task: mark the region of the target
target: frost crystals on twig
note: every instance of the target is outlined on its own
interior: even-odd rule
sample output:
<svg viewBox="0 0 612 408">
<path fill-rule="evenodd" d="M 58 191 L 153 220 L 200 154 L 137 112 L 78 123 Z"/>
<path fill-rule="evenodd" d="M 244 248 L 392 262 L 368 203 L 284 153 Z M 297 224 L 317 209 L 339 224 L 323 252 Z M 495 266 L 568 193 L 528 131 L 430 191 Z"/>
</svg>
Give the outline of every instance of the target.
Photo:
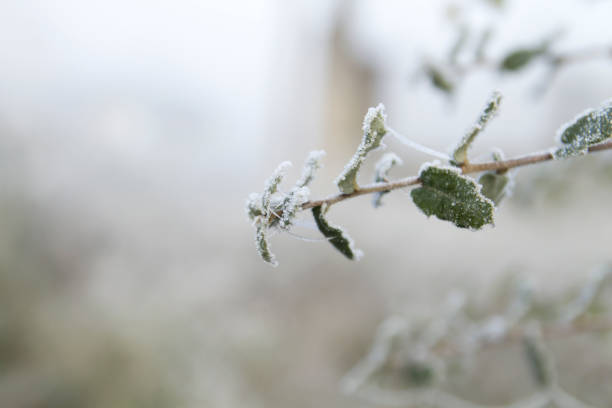
<svg viewBox="0 0 612 408">
<path fill-rule="evenodd" d="M 363 132 L 362 140 L 356 152 L 344 169 L 342 173 L 337 177 L 335 181 L 340 191 L 344 194 L 349 194 L 355 191 L 358 187 L 356 178 L 360 167 L 368 153 L 380 146 L 383 138 L 387 131 L 385 125 L 386 116 L 385 109 L 383 104 L 379 104 L 376 108 L 370 108 L 365 116 L 362 128 Z"/>
<path fill-rule="evenodd" d="M 468 162 L 468 157 L 467 155 L 469 147 L 481 131 L 483 131 L 485 127 L 490 120 L 496 113 L 498 110 L 502 97 L 501 93 L 496 91 L 490 98 L 477 121 L 460 142 L 454 150 L 453 155 L 454 162 L 459 165 Z"/>
</svg>

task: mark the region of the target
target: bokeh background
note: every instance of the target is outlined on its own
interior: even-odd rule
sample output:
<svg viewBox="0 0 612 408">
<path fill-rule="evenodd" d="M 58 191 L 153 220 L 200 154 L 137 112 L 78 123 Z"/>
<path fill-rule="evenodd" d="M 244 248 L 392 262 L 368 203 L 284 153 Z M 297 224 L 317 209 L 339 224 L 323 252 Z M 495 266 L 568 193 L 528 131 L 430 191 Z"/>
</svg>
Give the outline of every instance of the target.
<svg viewBox="0 0 612 408">
<path fill-rule="evenodd" d="M 281 266 L 272 269 L 258 258 L 243 203 L 250 192 L 262 190 L 265 178 L 285 159 L 295 163 L 287 179 L 295 179 L 309 150 L 326 149 L 325 165 L 312 187 L 314 198 L 334 193 L 333 181 L 360 141 L 362 118 L 368 107 L 384 102 L 390 126 L 419 143 L 446 152 L 471 125 L 491 91 L 498 88 L 505 96 L 501 113 L 477 140 L 473 155 L 484 158 L 496 146 L 510 156 L 550 148 L 557 128 L 580 112 L 612 96 L 612 59 L 595 59 L 563 68 L 543 92 L 537 87 L 551 78 L 546 65 L 537 63 L 520 73 L 503 75 L 483 68 L 469 73 L 450 97 L 435 89 L 421 70 L 425 62 L 444 60 L 462 25 L 476 33 L 491 27 L 494 33 L 488 48 L 491 58 L 500 58 L 516 46 L 533 45 L 554 33 L 562 32 L 553 49 L 562 52 L 612 44 L 611 1 L 549 0 L 508 0 L 502 3 L 482 0 L 286 1 L 7 0 L 0 2 L 0 401 L 2 407 L 252 407 L 371 406 L 339 392 L 341 377 L 365 354 L 377 325 L 390 313 L 422 314 L 435 309 L 446 292 L 461 288 L 477 300 L 494 298 L 501 280 L 525 275 L 546 293 L 557 293 L 582 282 L 588 269 L 610 259 L 612 179 L 612 157 L 607 153 L 517 170 L 513 196 L 500 205 L 495 227 L 472 233 L 420 214 L 405 190 L 386 195 L 384 207 L 374 210 L 366 197 L 335 205 L 328 217 L 348 230 L 366 256 L 360 262 L 349 262 L 324 242 L 304 242 L 282 233 L 270 240 Z M 395 177 L 415 174 L 427 157 L 389 139 L 387 148 L 404 158 L 405 165 L 392 171 Z M 584 369 L 580 377 L 593 399 L 603 375 Z M 294 232 L 313 239 L 319 236 L 306 213 Z M 361 173 L 367 183 L 374 159 L 370 159 Z M 489 402 L 508 391 L 489 391 Z M 475 383 L 471 396 L 477 401 L 481 391 Z"/>
</svg>

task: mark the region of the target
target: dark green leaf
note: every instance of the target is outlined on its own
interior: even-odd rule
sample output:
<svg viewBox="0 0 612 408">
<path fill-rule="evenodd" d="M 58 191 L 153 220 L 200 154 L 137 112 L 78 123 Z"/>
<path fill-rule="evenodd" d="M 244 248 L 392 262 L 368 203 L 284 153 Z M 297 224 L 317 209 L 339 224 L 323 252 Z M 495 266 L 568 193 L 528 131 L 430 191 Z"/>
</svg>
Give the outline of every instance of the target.
<svg viewBox="0 0 612 408">
<path fill-rule="evenodd" d="M 519 49 L 509 53 L 502 61 L 499 68 L 503 71 L 517 71 L 525 67 L 530 63 L 537 57 L 543 55 L 546 51 L 545 47 L 539 46 L 541 47 L 533 48 Z"/>
<path fill-rule="evenodd" d="M 452 168 L 444 168 L 429 166 L 420 172 L 419 176 L 422 186 L 411 191 L 411 195 L 416 205 L 428 216 L 434 215 L 440 219 L 450 221 L 460 228 L 468 228 L 479 229 L 486 224 L 493 224 L 494 203 L 480 193 L 480 186 L 473 179 L 462 175 Z"/>
<path fill-rule="evenodd" d="M 562 127 L 559 131 L 559 141 L 564 145 L 554 153 L 556 158 L 564 158 L 586 154 L 589 146 L 602 142 L 611 137 L 612 137 L 612 100 L 604 102 L 598 109 L 592 109 L 585 112 L 568 124 Z"/>
<path fill-rule="evenodd" d="M 352 240 L 343 230 L 338 227 L 330 225 L 324 217 L 321 205 L 311 209 L 318 228 L 323 235 L 328 238 L 330 243 L 344 255 L 349 259 L 353 260 L 360 257 L 360 252 L 354 248 L 354 244 Z"/>
<path fill-rule="evenodd" d="M 431 65 L 428 66 L 426 71 L 428 75 L 433 86 L 442 91 L 450 95 L 454 90 L 455 86 L 454 82 L 450 79 L 448 75 L 438 68 Z"/>
</svg>

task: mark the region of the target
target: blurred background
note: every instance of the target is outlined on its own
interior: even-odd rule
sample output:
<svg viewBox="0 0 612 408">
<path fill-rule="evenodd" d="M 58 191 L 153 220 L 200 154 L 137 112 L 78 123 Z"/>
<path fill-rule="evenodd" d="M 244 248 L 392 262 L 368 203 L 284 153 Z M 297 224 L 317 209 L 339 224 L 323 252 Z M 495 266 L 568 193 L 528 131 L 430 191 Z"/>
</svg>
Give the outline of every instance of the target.
<svg viewBox="0 0 612 408">
<path fill-rule="evenodd" d="M 270 240 L 281 266 L 272 269 L 258 258 L 243 203 L 250 192 L 263 190 L 263 182 L 282 160 L 294 162 L 287 184 L 296 178 L 309 150 L 326 149 L 324 167 L 312 186 L 313 198 L 335 193 L 333 181 L 360 142 L 362 118 L 368 107 L 384 102 L 391 127 L 417 142 L 447 152 L 472 124 L 490 93 L 497 88 L 505 95 L 500 114 L 474 144 L 473 156 L 487 159 L 492 148 L 501 147 L 508 157 L 552 147 L 557 127 L 612 96 L 612 58 L 594 58 L 565 66 L 552 77 L 547 64 L 535 62 L 520 72 L 503 74 L 486 68 L 471 70 L 449 95 L 433 87 L 423 68 L 430 61 L 444 61 L 462 29 L 469 28 L 468 46 L 473 47 L 480 32 L 493 29 L 486 55 L 498 60 L 514 48 L 535 45 L 555 34 L 554 51 L 569 52 L 612 45 L 612 2 L 575 0 L 469 0 L 255 1 L 5 0 L 0 3 L 0 401 L 1 407 L 251 407 L 372 406 L 340 393 L 341 377 L 366 353 L 378 324 L 390 314 L 424 315 L 435 309 L 448 291 L 463 290 L 477 302 L 495 302 L 500 282 L 518 276 L 530 278 L 541 291 L 555 295 L 581 283 L 593 266 L 610 260 L 612 157 L 609 152 L 517 170 L 513 195 L 501 204 L 494 226 L 475 233 L 423 215 L 412 203 L 407 190 L 385 196 L 385 206 L 374 211 L 367 196 L 335 205 L 328 218 L 346 228 L 366 255 L 360 262 L 349 262 L 325 242 L 303 242 L 284 233 Z M 585 368 L 563 380 L 584 400 L 610 406 L 612 398 L 602 381 L 610 370 Z M 465 383 L 463 393 L 476 402 L 506 403 L 517 389 L 502 380 L 484 392 L 475 381 Z M 406 162 L 391 172 L 393 177 L 412 176 L 429 157 L 388 139 L 387 146 Z M 307 213 L 294 232 L 312 238 L 319 236 Z M 362 182 L 367 182 L 376 156 L 362 170 Z"/>
</svg>

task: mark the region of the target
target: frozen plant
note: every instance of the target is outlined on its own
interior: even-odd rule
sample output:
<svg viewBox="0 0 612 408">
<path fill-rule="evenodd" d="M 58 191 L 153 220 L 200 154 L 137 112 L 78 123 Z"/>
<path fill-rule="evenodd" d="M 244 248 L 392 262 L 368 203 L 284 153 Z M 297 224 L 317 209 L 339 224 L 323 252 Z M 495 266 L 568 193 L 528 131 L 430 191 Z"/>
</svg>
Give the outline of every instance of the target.
<svg viewBox="0 0 612 408">
<path fill-rule="evenodd" d="M 395 190 L 412 186 L 411 197 L 418 208 L 426 215 L 450 222 L 460 228 L 478 230 L 488 224 L 494 224 L 495 211 L 501 200 L 508 195 L 513 184 L 509 173 L 510 169 L 556 159 L 563 159 L 604 150 L 612 149 L 612 100 L 606 101 L 598 108 L 585 111 L 559 130 L 558 145 L 542 153 L 533 153 L 505 160 L 502 152 L 497 150 L 492 153 L 492 160 L 473 164 L 469 159 L 469 150 L 476 138 L 498 111 L 502 98 L 500 92 L 494 92 L 480 114 L 476 122 L 460 141 L 450 157 L 410 141 L 387 126 L 384 108 L 382 104 L 368 110 L 363 123 L 363 136 L 356 152 L 335 181 L 340 193 L 323 199 L 310 199 L 309 184 L 313 179 L 324 155 L 323 151 L 312 151 L 306 160 L 301 177 L 288 192 L 281 192 L 279 188 L 290 162 L 282 162 L 265 183 L 263 192 L 249 195 L 246 205 L 246 211 L 255 228 L 256 247 L 263 260 L 275 266 L 277 262 L 270 250 L 268 239 L 269 231 L 290 231 L 298 212 L 310 209 L 318 228 L 325 238 L 348 259 L 359 259 L 361 253 L 355 249 L 353 241 L 342 228 L 330 224 L 325 217 L 331 206 L 344 200 L 367 194 L 374 194 L 373 205 L 379 207 L 383 195 Z M 387 133 L 397 137 L 404 143 L 413 146 L 438 158 L 444 158 L 448 163 L 425 163 L 417 176 L 388 180 L 388 174 L 392 167 L 403 163 L 397 155 L 390 153 L 382 157 L 376 167 L 374 183 L 362 186 L 358 182 L 358 172 L 369 153 L 384 146 L 382 142 Z M 479 174 L 479 178 L 473 178 L 468 174 Z"/>
</svg>

